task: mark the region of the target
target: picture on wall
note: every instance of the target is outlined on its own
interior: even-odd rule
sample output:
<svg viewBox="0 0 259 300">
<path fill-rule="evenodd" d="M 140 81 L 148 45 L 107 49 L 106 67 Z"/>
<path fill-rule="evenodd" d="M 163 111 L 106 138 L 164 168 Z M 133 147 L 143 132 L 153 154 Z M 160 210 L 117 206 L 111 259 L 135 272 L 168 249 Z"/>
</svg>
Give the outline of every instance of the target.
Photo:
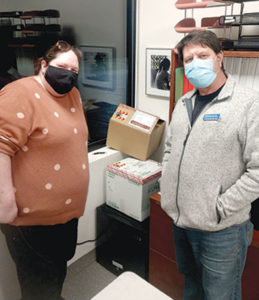
<svg viewBox="0 0 259 300">
<path fill-rule="evenodd" d="M 82 83 L 86 86 L 92 87 L 100 89 L 115 90 L 115 72 L 114 68 L 115 54 L 115 48 L 109 47 L 81 46 L 80 49 L 83 55 L 81 65 L 82 79 Z"/>
<path fill-rule="evenodd" d="M 146 94 L 150 95 L 166 97 L 169 98 L 170 90 L 171 66 L 171 49 L 161 49 L 147 48 L 146 51 Z"/>
</svg>

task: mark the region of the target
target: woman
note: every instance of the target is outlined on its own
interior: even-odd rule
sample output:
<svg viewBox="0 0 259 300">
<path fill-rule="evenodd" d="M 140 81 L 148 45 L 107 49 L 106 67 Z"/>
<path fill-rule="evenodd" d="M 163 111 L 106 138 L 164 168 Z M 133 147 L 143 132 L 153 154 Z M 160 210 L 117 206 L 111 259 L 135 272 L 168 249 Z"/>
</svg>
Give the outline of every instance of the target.
<svg viewBox="0 0 259 300">
<path fill-rule="evenodd" d="M 67 261 L 73 257 L 76 248 L 78 218 L 83 215 L 89 182 L 88 150 L 87 148 L 88 132 L 79 93 L 75 86 L 77 79 L 81 54 L 78 49 L 63 41 L 58 41 L 39 62 L 36 76 L 20 79 L 5 86 L 0 92 L 0 217 L 1 229 L 5 235 L 9 251 L 16 265 L 23 300 L 53 300 L 62 299 L 61 292 L 67 269 Z"/>
</svg>

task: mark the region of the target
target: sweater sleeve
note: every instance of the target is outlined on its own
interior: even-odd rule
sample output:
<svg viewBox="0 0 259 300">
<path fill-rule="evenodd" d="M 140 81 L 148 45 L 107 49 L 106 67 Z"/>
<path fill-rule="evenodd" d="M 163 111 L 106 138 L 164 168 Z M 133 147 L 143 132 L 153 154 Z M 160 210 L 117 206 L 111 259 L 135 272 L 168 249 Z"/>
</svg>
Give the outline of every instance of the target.
<svg viewBox="0 0 259 300">
<path fill-rule="evenodd" d="M 26 89 L 28 91 L 20 81 L 20 79 L 5 86 L 0 92 L 0 152 L 12 156 L 18 151 L 25 145 L 31 130 L 33 113 L 33 109 L 29 102 L 30 94 L 26 95 Z"/>
<path fill-rule="evenodd" d="M 218 196 L 217 206 L 217 210 L 221 219 L 225 219 L 230 216 L 236 213 L 259 197 L 259 97 L 253 103 L 248 111 L 247 115 L 244 119 L 240 128 L 240 141 L 243 148 L 243 158 L 246 167 L 244 172 L 240 178 L 229 188 L 225 192 Z"/>
</svg>

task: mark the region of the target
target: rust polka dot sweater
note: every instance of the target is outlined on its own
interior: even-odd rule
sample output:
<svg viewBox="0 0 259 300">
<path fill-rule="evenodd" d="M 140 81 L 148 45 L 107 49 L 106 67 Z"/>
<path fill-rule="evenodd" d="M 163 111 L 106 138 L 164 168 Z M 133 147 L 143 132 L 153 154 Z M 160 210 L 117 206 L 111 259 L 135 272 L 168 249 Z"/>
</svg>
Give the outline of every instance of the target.
<svg viewBox="0 0 259 300">
<path fill-rule="evenodd" d="M 12 225 L 52 225 L 67 222 L 73 218 L 83 216 L 88 187 L 89 177 L 88 154 L 87 146 L 88 132 L 78 89 L 74 88 L 67 94 L 61 97 L 55 97 L 47 92 L 34 77 L 26 77 L 6 85 L 0 92 L 0 152 L 11 156 L 13 181 L 18 209 L 18 215 Z"/>
</svg>

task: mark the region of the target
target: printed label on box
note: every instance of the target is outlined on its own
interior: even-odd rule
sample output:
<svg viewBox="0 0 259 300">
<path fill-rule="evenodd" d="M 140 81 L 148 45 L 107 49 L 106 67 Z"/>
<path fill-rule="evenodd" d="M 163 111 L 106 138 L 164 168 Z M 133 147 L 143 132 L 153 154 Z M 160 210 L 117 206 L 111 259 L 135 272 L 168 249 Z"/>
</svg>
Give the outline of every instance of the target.
<svg viewBox="0 0 259 300">
<path fill-rule="evenodd" d="M 155 123 L 157 119 L 157 117 L 151 115 L 140 111 L 136 111 L 130 121 L 129 124 L 145 131 L 149 132 Z"/>
</svg>

